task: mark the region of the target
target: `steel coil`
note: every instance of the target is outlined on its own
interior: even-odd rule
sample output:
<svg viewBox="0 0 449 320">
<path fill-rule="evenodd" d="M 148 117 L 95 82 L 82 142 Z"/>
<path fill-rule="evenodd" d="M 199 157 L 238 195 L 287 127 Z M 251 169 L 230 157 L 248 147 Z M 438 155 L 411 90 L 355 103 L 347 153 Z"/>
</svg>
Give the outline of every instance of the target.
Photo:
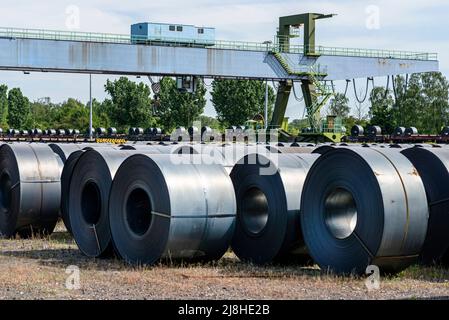
<svg viewBox="0 0 449 320">
<path fill-rule="evenodd" d="M 101 127 L 100 127 L 96 129 L 96 133 L 98 136 L 102 136 L 106 135 L 107 131 L 105 128 Z"/>
<path fill-rule="evenodd" d="M 449 200 L 449 190 L 448 186 L 449 182 L 449 149 L 435 149 L 409 148 L 401 152 L 413 163 L 422 179 L 426 190 L 430 210 L 428 230 L 427 235 L 420 257 L 421 263 L 428 265 L 442 262 L 449 266 Z"/>
<path fill-rule="evenodd" d="M 163 132 L 161 128 L 154 128 L 153 131 L 153 135 L 161 135 Z"/>
<path fill-rule="evenodd" d="M 405 132 L 406 128 L 404 127 L 398 127 L 396 128 L 395 129 L 393 135 L 396 136 L 401 136 L 405 135 Z"/>
<path fill-rule="evenodd" d="M 410 127 L 406 129 L 405 132 L 405 136 L 410 136 L 417 135 L 418 133 L 418 132 L 417 128 L 413 127 Z"/>
<path fill-rule="evenodd" d="M 89 257 L 100 257 L 109 256 L 112 252 L 112 247 L 109 223 L 108 209 L 109 195 L 111 184 L 117 170 L 120 165 L 132 152 L 114 150 L 102 148 L 88 150 L 81 154 L 73 169 L 70 181 L 69 191 L 70 197 L 68 204 L 68 211 L 71 230 L 75 240 L 81 252 Z"/>
<path fill-rule="evenodd" d="M 60 170 L 56 155 L 47 145 L 39 144 L 5 144 L 0 147 L 0 207 L 0 232 L 3 237 L 12 237 L 17 233 L 24 237 L 28 237 L 34 233 L 50 234 L 57 223 L 61 197 Z"/>
<path fill-rule="evenodd" d="M 117 133 L 117 129 L 115 127 L 112 127 L 108 128 L 108 135 L 111 136 L 115 136 Z"/>
<path fill-rule="evenodd" d="M 84 150 L 78 150 L 71 153 L 68 157 L 64 164 L 64 166 L 61 175 L 61 209 L 60 214 L 64 224 L 68 232 L 72 234 L 72 228 L 71 228 L 69 212 L 70 188 L 70 183 L 72 176 L 74 168 Z"/>
<path fill-rule="evenodd" d="M 188 132 L 188 134 L 192 137 L 198 135 L 199 135 L 200 131 L 199 131 L 198 127 L 192 126 L 193 127 L 189 127 Z"/>
<path fill-rule="evenodd" d="M 416 170 L 407 158 L 397 151 L 391 149 L 349 148 L 338 148 L 327 152 L 318 159 L 310 170 L 303 189 L 301 207 L 301 223 L 304 239 L 311 255 L 322 269 L 345 274 L 350 273 L 363 274 L 368 266 L 376 264 L 384 273 L 393 273 L 402 270 L 416 261 L 423 245 L 427 230 L 428 216 L 427 200 L 423 183 Z"/>
<path fill-rule="evenodd" d="M 232 249 L 241 260 L 261 264 L 270 263 L 277 260 L 288 260 L 294 252 L 304 260 L 309 260 L 300 231 L 300 195 L 308 170 L 319 155 L 299 155 L 287 154 L 271 155 L 249 154 L 244 159 L 235 165 L 230 175 L 233 183 L 237 200 L 237 214 L 236 229 L 232 243 Z"/>
<path fill-rule="evenodd" d="M 232 181 L 220 165 L 184 164 L 173 164 L 169 155 L 134 155 L 127 159 L 120 167 L 114 179 L 111 191 L 109 210 L 114 246 L 120 257 L 129 263 L 151 265 L 164 258 L 175 259 L 194 259 L 217 260 L 226 252 L 230 244 L 234 230 L 236 207 Z"/>
<path fill-rule="evenodd" d="M 449 127 L 447 126 L 446 126 L 442 128 L 441 132 L 441 136 L 445 137 L 449 136 Z"/>
<path fill-rule="evenodd" d="M 373 137 L 380 136 L 382 134 L 382 130 L 381 127 L 377 126 L 369 126 L 366 131 L 366 134 L 369 136 Z"/>
<path fill-rule="evenodd" d="M 352 127 L 351 132 L 351 136 L 355 137 L 362 136 L 364 133 L 364 129 L 363 127 L 359 125 L 356 125 Z"/>
<path fill-rule="evenodd" d="M 128 132 L 130 136 L 134 136 L 136 134 L 135 131 L 136 133 L 136 128 L 134 127 L 131 128 L 130 127 Z"/>
</svg>

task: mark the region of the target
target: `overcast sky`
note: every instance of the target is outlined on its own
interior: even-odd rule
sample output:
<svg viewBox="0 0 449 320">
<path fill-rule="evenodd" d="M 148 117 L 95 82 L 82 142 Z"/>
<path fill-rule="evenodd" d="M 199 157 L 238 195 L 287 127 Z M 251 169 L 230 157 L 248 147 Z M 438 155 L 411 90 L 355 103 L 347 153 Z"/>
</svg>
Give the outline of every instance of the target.
<svg viewBox="0 0 449 320">
<path fill-rule="evenodd" d="M 271 39 L 275 33 L 279 16 L 308 12 L 338 13 L 333 19 L 319 21 L 317 33 L 317 44 L 328 46 L 373 48 L 431 52 L 438 52 L 441 70 L 447 77 L 449 73 L 449 0 L 374 0 L 370 1 L 342 0 L 331 1 L 321 0 L 225 0 L 220 1 L 202 0 L 166 0 L 162 1 L 140 0 L 127 1 L 119 0 L 44 0 L 37 1 L 25 0 L 0 0 L 0 26 L 9 27 L 66 30 L 73 28 L 80 31 L 128 34 L 130 23 L 149 21 L 199 25 L 215 27 L 217 39 L 229 40 L 262 41 Z M 61 102 L 70 97 L 75 97 L 86 103 L 89 94 L 88 75 L 52 74 L 34 73 L 27 75 L 17 72 L 8 72 L 0 71 L 0 82 L 12 87 L 20 87 L 32 101 L 45 96 L 50 96 L 53 102 Z M 108 77 L 104 76 L 94 76 L 93 96 L 102 101 L 105 97 L 103 85 Z M 292 98 L 287 113 L 291 118 L 301 117 L 303 113 L 303 106 Z M 205 114 L 214 115 L 213 107 L 208 103 Z M 344 87 L 344 81 L 337 84 L 340 91 Z M 80 19 L 72 19 L 78 10 Z M 376 79 L 378 84 L 382 84 L 382 79 Z"/>
</svg>

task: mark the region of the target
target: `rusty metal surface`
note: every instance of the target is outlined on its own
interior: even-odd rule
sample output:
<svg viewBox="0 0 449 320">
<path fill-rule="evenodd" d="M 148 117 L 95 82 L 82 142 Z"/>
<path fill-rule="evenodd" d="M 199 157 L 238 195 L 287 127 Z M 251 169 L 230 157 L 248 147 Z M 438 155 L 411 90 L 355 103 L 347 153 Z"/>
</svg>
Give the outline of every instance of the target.
<svg viewBox="0 0 449 320">
<path fill-rule="evenodd" d="M 147 46 L 124 44 L 86 42 L 74 41 L 58 41 L 31 39 L 18 39 L 0 38 L 0 70 L 42 71 L 55 72 L 111 74 L 142 75 L 150 74 L 159 75 L 193 75 L 216 78 L 241 78 L 282 80 L 299 78 L 299 75 L 289 75 L 275 57 L 266 52 L 237 50 L 159 46 Z M 428 61 L 339 56 L 323 55 L 316 58 L 307 58 L 299 54 L 283 54 L 288 56 L 288 63 L 291 70 L 296 70 L 302 66 L 319 65 L 326 69 L 327 76 L 324 80 L 334 80 L 421 72 L 430 71 L 438 71 L 438 61 Z"/>
</svg>

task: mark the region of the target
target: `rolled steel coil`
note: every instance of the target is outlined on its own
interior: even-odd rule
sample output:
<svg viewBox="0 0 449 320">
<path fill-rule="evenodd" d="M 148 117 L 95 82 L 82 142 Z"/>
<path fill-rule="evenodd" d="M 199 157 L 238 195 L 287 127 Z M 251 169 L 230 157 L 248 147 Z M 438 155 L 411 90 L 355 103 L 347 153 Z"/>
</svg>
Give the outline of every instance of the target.
<svg viewBox="0 0 449 320">
<path fill-rule="evenodd" d="M 135 135 L 139 136 L 144 134 L 144 129 L 142 128 L 136 128 L 135 131 Z"/>
<path fill-rule="evenodd" d="M 64 129 L 57 129 L 56 131 L 56 135 L 61 136 L 67 135 L 66 134 L 66 130 Z"/>
<path fill-rule="evenodd" d="M 381 127 L 377 126 L 369 126 L 366 131 L 366 135 L 374 137 L 379 136 L 382 134 L 382 130 Z"/>
<path fill-rule="evenodd" d="M 417 135 L 418 133 L 418 132 L 417 128 L 413 127 L 410 127 L 406 129 L 405 132 L 405 136 L 410 136 Z"/>
<path fill-rule="evenodd" d="M 327 153 L 327 152 L 332 150 L 336 148 L 335 147 L 328 145 L 322 145 L 315 148 L 316 149 L 312 152 L 315 154 L 322 154 Z"/>
<path fill-rule="evenodd" d="M 7 131 L 7 135 L 12 136 L 16 135 L 17 133 L 18 132 L 14 129 L 8 129 Z"/>
<path fill-rule="evenodd" d="M 5 144 L 0 147 L 0 193 L 1 197 L 0 206 L 0 232 L 3 237 L 13 237 L 16 233 L 26 238 L 34 233 L 51 234 L 58 220 L 61 197 L 60 168 L 55 154 L 47 145 L 39 144 Z"/>
<path fill-rule="evenodd" d="M 441 136 L 445 137 L 449 136 L 449 126 L 445 126 L 441 131 Z"/>
<path fill-rule="evenodd" d="M 113 136 L 117 134 L 117 129 L 115 127 L 112 127 L 108 128 L 108 134 L 109 136 Z"/>
<path fill-rule="evenodd" d="M 130 136 L 134 136 L 135 134 L 136 128 L 134 127 L 131 128 L 130 127 L 128 132 Z"/>
<path fill-rule="evenodd" d="M 131 153 L 129 152 L 99 148 L 97 149 L 88 150 L 81 154 L 73 169 L 70 181 L 69 191 L 70 197 L 68 204 L 68 211 L 71 230 L 74 238 L 81 252 L 89 257 L 100 257 L 109 256 L 112 252 L 112 247 L 108 212 L 109 194 L 113 179 L 119 166 Z"/>
<path fill-rule="evenodd" d="M 449 265 L 449 201 L 449 149 L 434 149 L 410 148 L 401 151 L 414 165 L 422 179 L 426 190 L 429 206 L 429 221 L 426 239 L 423 246 L 420 257 L 420 262 L 426 265 L 443 263 Z"/>
<path fill-rule="evenodd" d="M 20 130 L 20 135 L 23 136 L 28 136 L 30 134 L 28 130 Z"/>
<path fill-rule="evenodd" d="M 148 128 L 145 130 L 145 134 L 148 135 L 153 135 L 154 128 Z"/>
<path fill-rule="evenodd" d="M 72 228 L 71 228 L 69 211 L 70 189 L 70 183 L 72 176 L 74 168 L 84 150 L 78 150 L 71 153 L 66 160 L 61 174 L 61 217 L 66 228 L 69 233 L 72 233 Z"/>
<path fill-rule="evenodd" d="M 61 175 L 61 217 L 67 230 L 72 233 L 70 222 L 69 210 L 70 192 L 70 182 L 73 175 L 73 170 L 80 157 L 82 153 L 88 150 L 102 149 L 109 150 L 115 150 L 117 147 L 105 144 L 86 144 L 62 145 L 66 147 L 61 148 L 61 144 L 57 145 L 54 145 L 53 150 L 56 153 L 61 157 L 66 157 Z M 62 150 L 58 150 L 59 147 Z"/>
<path fill-rule="evenodd" d="M 153 131 L 153 135 L 161 135 L 163 132 L 161 128 L 154 128 Z"/>
<path fill-rule="evenodd" d="M 4 129 L 0 128 L 0 135 L 3 134 L 3 130 Z"/>
<path fill-rule="evenodd" d="M 109 211 L 113 241 L 119 256 L 129 263 L 151 265 L 164 258 L 173 259 L 186 259 L 219 260 L 227 250 L 231 241 L 235 224 L 236 206 L 232 183 L 228 175 L 220 165 L 183 164 L 172 164 L 168 155 L 135 155 L 128 158 L 120 167 L 114 179 L 111 191 Z"/>
<path fill-rule="evenodd" d="M 147 153 L 160 154 L 170 154 L 174 152 L 175 148 L 177 148 L 177 146 L 173 146 L 149 145 L 122 145 L 121 147 L 120 145 L 120 150 L 134 150 L 143 152 Z"/>
<path fill-rule="evenodd" d="M 51 136 L 55 136 L 57 133 L 58 132 L 54 129 L 47 129 L 46 131 L 46 135 Z"/>
<path fill-rule="evenodd" d="M 241 161 L 235 165 L 230 175 L 232 179 L 237 200 L 237 214 L 236 229 L 232 243 L 232 249 L 241 260 L 261 264 L 289 260 L 296 254 L 296 260 L 305 262 L 310 259 L 305 248 L 300 229 L 300 196 L 307 173 L 310 167 L 319 155 L 299 155 L 287 154 L 271 155 L 249 154 Z"/>
<path fill-rule="evenodd" d="M 101 127 L 100 127 L 96 129 L 96 133 L 98 136 L 102 136 L 106 135 L 107 131 L 105 128 Z"/>
<path fill-rule="evenodd" d="M 76 129 L 73 129 L 72 131 L 72 135 L 79 135 L 80 134 L 80 130 Z"/>
<path fill-rule="evenodd" d="M 399 127 L 395 128 L 393 135 L 396 136 L 404 136 L 405 134 L 406 128 L 404 127 Z"/>
<path fill-rule="evenodd" d="M 200 131 L 198 128 L 199 127 L 197 127 L 191 126 L 193 127 L 189 127 L 188 132 L 191 137 L 195 135 L 199 135 Z"/>
<path fill-rule="evenodd" d="M 354 148 L 337 148 L 322 155 L 313 165 L 304 184 L 301 203 L 301 223 L 304 239 L 311 255 L 322 269 L 344 274 L 352 273 L 363 274 L 368 266 L 376 265 L 385 273 L 393 273 L 404 269 L 417 260 L 426 236 L 428 217 L 427 199 L 422 181 L 415 168 L 406 157 L 396 150 L 388 149 Z"/>
<path fill-rule="evenodd" d="M 38 136 L 43 134 L 43 131 L 41 129 L 37 128 L 33 130 L 33 135 Z"/>
<path fill-rule="evenodd" d="M 356 125 L 351 128 L 351 136 L 356 137 L 365 135 L 364 134 L 364 129 L 363 127 L 359 125 Z"/>
<path fill-rule="evenodd" d="M 86 146 L 82 144 L 70 144 L 72 143 L 62 144 L 51 143 L 47 145 L 53 150 L 53 152 L 57 154 L 64 164 L 73 151 L 74 152 L 82 149 Z"/>
<path fill-rule="evenodd" d="M 278 149 L 281 154 L 310 154 L 317 148 L 311 147 L 280 147 Z"/>
</svg>

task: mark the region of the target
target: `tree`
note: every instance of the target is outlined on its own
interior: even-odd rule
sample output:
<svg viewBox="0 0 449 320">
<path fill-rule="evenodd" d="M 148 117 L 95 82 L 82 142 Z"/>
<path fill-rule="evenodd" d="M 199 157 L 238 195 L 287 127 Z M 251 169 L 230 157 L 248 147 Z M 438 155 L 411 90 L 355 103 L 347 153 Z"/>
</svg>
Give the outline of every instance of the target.
<svg viewBox="0 0 449 320">
<path fill-rule="evenodd" d="M 60 105 L 55 108 L 55 114 L 53 122 L 50 126 L 55 128 L 68 129 L 75 129 L 86 130 L 89 125 L 89 111 L 84 104 L 77 100 L 70 97 L 68 100 L 64 102 Z"/>
<path fill-rule="evenodd" d="M 396 94 L 395 118 L 398 124 L 402 126 L 413 126 L 418 128 L 422 133 L 435 134 L 440 133 L 442 127 L 448 124 L 449 118 L 449 109 L 448 96 L 449 84 L 443 74 L 439 73 L 431 73 L 415 74 L 411 76 L 407 84 L 403 77 L 397 77 L 395 86 Z"/>
<path fill-rule="evenodd" d="M 334 97 L 334 98 L 331 99 L 329 107 L 329 115 L 340 117 L 340 118 L 345 119 L 349 116 L 350 110 L 349 104 L 349 100 L 344 94 L 340 93 L 336 93 Z"/>
<path fill-rule="evenodd" d="M 395 123 L 393 117 L 393 106 L 394 102 L 393 98 L 390 93 L 381 87 L 375 87 L 372 91 L 369 98 L 371 105 L 369 113 L 371 118 L 370 123 L 372 125 L 377 125 L 381 127 L 383 133 L 390 134 L 392 133 L 395 127 Z"/>
<path fill-rule="evenodd" d="M 205 115 L 201 115 L 195 120 L 201 122 L 201 126 L 203 127 L 206 126 L 216 130 L 221 130 L 222 128 L 219 121 L 216 118 L 207 116 Z"/>
<path fill-rule="evenodd" d="M 264 115 L 265 105 L 265 83 L 261 81 L 249 80 L 214 80 L 212 84 L 213 88 L 212 97 L 212 102 L 218 116 L 218 120 L 226 127 L 233 125 L 243 125 L 247 121 L 254 118 L 257 115 Z M 268 111 L 269 119 L 271 116 L 275 101 L 275 96 L 273 88 L 269 87 Z"/>
<path fill-rule="evenodd" d="M 30 106 L 29 126 L 29 128 L 36 128 L 45 129 L 53 126 L 56 111 L 55 113 L 56 106 L 52 104 L 47 104 L 39 102 L 33 102 Z"/>
<path fill-rule="evenodd" d="M 0 126 L 3 128 L 7 126 L 7 121 L 8 103 L 8 87 L 5 85 L 0 85 Z"/>
<path fill-rule="evenodd" d="M 30 104 L 28 99 L 24 96 L 19 88 L 14 88 L 9 91 L 8 96 L 8 123 L 10 128 L 20 129 L 25 128 L 26 124 L 29 119 L 30 111 Z"/>
<path fill-rule="evenodd" d="M 168 133 L 178 126 L 191 127 L 193 123 L 204 111 L 206 104 L 205 93 L 206 95 L 206 90 L 203 84 L 199 83 L 196 90 L 194 93 L 180 92 L 177 87 L 175 79 L 166 77 L 161 80 L 161 89 L 158 102 L 154 104 L 155 113 L 159 119 L 159 122 Z"/>
<path fill-rule="evenodd" d="M 150 88 L 146 85 L 142 83 L 137 84 L 122 76 L 120 79 L 112 82 L 108 80 L 105 86 L 105 90 L 111 98 L 111 101 L 106 102 L 109 107 L 109 119 L 120 129 L 125 130 L 129 127 L 149 127 L 153 124 L 154 120 L 152 115 L 150 93 Z"/>
<path fill-rule="evenodd" d="M 94 129 L 95 128 L 103 127 L 102 128 L 116 127 L 116 125 L 111 122 L 110 117 L 112 107 L 112 103 L 111 100 L 106 99 L 105 101 L 101 102 L 95 99 L 92 100 L 93 117 L 92 121 Z M 90 107 L 89 102 L 88 102 L 85 107 L 88 111 Z"/>
</svg>

